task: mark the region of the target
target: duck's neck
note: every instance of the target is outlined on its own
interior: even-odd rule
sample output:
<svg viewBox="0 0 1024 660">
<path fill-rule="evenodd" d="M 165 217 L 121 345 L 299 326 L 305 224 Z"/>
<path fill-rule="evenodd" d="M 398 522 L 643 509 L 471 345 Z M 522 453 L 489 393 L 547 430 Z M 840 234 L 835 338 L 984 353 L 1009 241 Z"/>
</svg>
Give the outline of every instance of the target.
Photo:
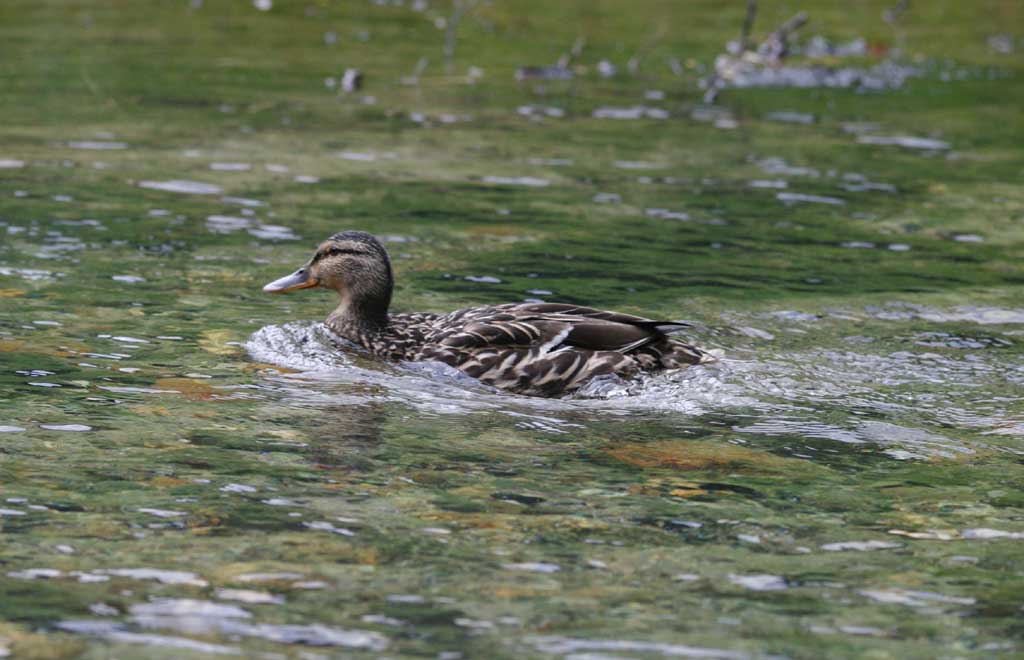
<svg viewBox="0 0 1024 660">
<path fill-rule="evenodd" d="M 388 307 L 390 300 L 390 296 L 373 298 L 362 297 L 356 298 L 342 293 L 339 305 L 328 318 L 327 323 L 333 331 L 349 340 L 364 344 L 368 338 L 377 336 L 385 331 L 389 323 Z"/>
</svg>

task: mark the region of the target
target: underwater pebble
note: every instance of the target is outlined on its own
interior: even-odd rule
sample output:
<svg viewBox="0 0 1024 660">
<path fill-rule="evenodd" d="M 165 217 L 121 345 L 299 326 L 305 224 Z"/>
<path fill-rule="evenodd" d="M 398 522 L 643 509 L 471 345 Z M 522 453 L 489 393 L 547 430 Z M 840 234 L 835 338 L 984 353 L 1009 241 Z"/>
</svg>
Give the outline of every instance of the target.
<svg viewBox="0 0 1024 660">
<path fill-rule="evenodd" d="M 344 151 L 336 154 L 339 158 L 350 161 L 363 162 L 372 162 L 377 160 L 376 154 L 359 152 Z"/>
<path fill-rule="evenodd" d="M 815 115 L 808 113 L 803 113 L 791 111 L 779 111 L 768 113 L 765 118 L 770 121 L 774 121 L 786 123 L 792 123 L 808 125 L 815 123 Z"/>
<path fill-rule="evenodd" d="M 926 606 L 934 602 L 951 604 L 972 605 L 976 603 L 976 599 L 968 597 L 952 597 L 932 592 L 897 589 L 884 589 L 880 590 L 861 590 L 856 593 L 881 603 L 892 604 L 899 604 L 913 606 Z"/>
<path fill-rule="evenodd" d="M 243 574 L 236 576 L 235 580 L 242 582 L 262 582 L 281 581 L 296 580 L 305 577 L 303 573 L 289 572 L 270 572 L 266 573 L 253 573 Z"/>
<path fill-rule="evenodd" d="M 368 614 L 363 616 L 360 618 L 361 622 L 381 625 L 398 626 L 405 625 L 405 621 L 384 615 Z"/>
<path fill-rule="evenodd" d="M 500 283 L 503 281 L 497 277 L 489 276 L 466 276 L 462 279 L 472 282 L 481 283 Z"/>
<path fill-rule="evenodd" d="M 301 504 L 290 499 L 284 498 L 271 498 L 269 499 L 261 500 L 262 503 L 273 506 L 298 506 Z"/>
<path fill-rule="evenodd" d="M 926 138 L 921 138 L 909 136 L 882 136 L 862 135 L 857 138 L 857 142 L 862 144 L 881 145 L 892 145 L 910 149 L 929 150 L 945 150 L 950 148 L 950 144 L 944 141 Z"/>
<path fill-rule="evenodd" d="M 20 579 L 50 579 L 60 577 L 64 574 L 61 570 L 46 568 L 33 568 L 20 571 L 7 572 L 8 577 Z"/>
<path fill-rule="evenodd" d="M 622 200 L 621 195 L 614 193 L 596 193 L 592 199 L 595 203 L 621 203 Z"/>
<path fill-rule="evenodd" d="M 286 601 L 283 596 L 279 596 L 268 592 L 242 589 L 219 588 L 215 592 L 214 597 L 225 600 L 233 600 L 253 604 L 282 604 Z"/>
<path fill-rule="evenodd" d="M 129 611 L 136 617 L 180 617 L 239 618 L 252 618 L 252 613 L 237 606 L 186 598 L 159 598 L 145 603 L 138 603 L 131 606 Z"/>
<path fill-rule="evenodd" d="M 267 205 L 266 202 L 253 199 L 229 196 L 222 197 L 222 201 L 226 203 L 235 204 L 248 207 L 263 207 Z"/>
<path fill-rule="evenodd" d="M 908 538 L 926 540 L 944 540 L 942 541 L 954 540 L 960 536 L 955 532 L 946 532 L 935 530 L 929 530 L 922 532 L 913 532 L 896 529 L 888 530 L 889 534 L 907 537 Z"/>
<path fill-rule="evenodd" d="M 974 539 L 979 540 L 998 539 L 1002 538 L 1019 540 L 1024 539 L 1024 532 L 1015 532 L 986 528 L 974 528 L 970 529 L 965 529 L 961 531 L 961 537 L 965 539 Z"/>
<path fill-rule="evenodd" d="M 755 591 L 765 591 L 784 590 L 788 588 L 788 584 L 784 578 L 780 576 L 765 574 L 743 575 L 730 574 L 728 577 L 729 581 L 739 586 Z"/>
<path fill-rule="evenodd" d="M 784 189 L 788 188 L 788 182 L 784 180 L 752 180 L 748 182 L 749 187 L 765 189 Z"/>
<path fill-rule="evenodd" d="M 152 515 L 162 518 L 167 518 L 178 517 L 186 515 L 186 512 L 180 511 L 166 510 L 151 508 L 138 508 L 138 512 L 146 513 Z"/>
<path fill-rule="evenodd" d="M 603 654 L 579 653 L 591 651 L 609 651 L 647 653 L 657 653 L 669 657 L 704 658 L 715 660 L 745 660 L 751 656 L 743 652 L 712 648 L 643 641 L 586 639 L 556 636 L 529 636 L 525 641 L 535 647 L 539 652 L 554 655 L 563 655 L 583 660 L 583 658 L 612 660 L 611 656 Z"/>
<path fill-rule="evenodd" d="M 229 171 L 233 172 L 250 170 L 252 166 L 248 163 L 232 162 L 215 162 L 209 164 L 209 169 L 216 171 Z"/>
<path fill-rule="evenodd" d="M 221 187 L 211 184 L 186 180 L 171 180 L 167 181 L 142 181 L 138 183 L 138 187 L 149 189 L 190 194 L 206 195 L 221 194 L 223 191 Z"/>
<path fill-rule="evenodd" d="M 244 493 L 252 493 L 257 492 L 257 488 L 247 485 L 234 483 L 230 483 L 218 489 L 223 492 Z"/>
<path fill-rule="evenodd" d="M 344 536 L 355 536 L 355 533 L 346 528 L 340 528 L 327 521 L 318 521 L 314 522 L 304 522 L 303 526 L 308 528 L 322 531 L 326 531 Z"/>
<path fill-rule="evenodd" d="M 0 169 L 16 169 L 24 167 L 25 162 L 21 160 L 11 159 L 0 159 Z"/>
<path fill-rule="evenodd" d="M 118 616 L 121 612 L 117 608 L 100 602 L 89 605 L 89 611 L 98 616 Z"/>
<path fill-rule="evenodd" d="M 139 283 L 147 281 L 144 277 L 132 275 L 116 275 L 111 277 L 112 280 L 124 283 Z"/>
<path fill-rule="evenodd" d="M 686 221 L 690 220 L 690 216 L 686 212 L 674 211 L 662 208 L 647 208 L 645 211 L 645 216 L 663 219 Z"/>
<path fill-rule="evenodd" d="M 778 200 L 788 204 L 795 203 L 816 203 L 832 205 L 845 205 L 846 203 L 843 199 L 825 196 L 796 193 L 783 192 L 775 194 Z"/>
<path fill-rule="evenodd" d="M 853 550 L 858 551 L 866 551 L 884 549 L 889 549 L 903 547 L 900 543 L 882 541 L 878 540 L 870 540 L 868 541 L 852 541 L 831 543 L 822 545 L 821 549 L 832 552 Z"/>
<path fill-rule="evenodd" d="M 522 177 L 485 176 L 481 180 L 485 183 L 497 185 L 518 185 L 532 187 L 544 187 L 550 185 L 550 181 L 546 179 L 526 176 Z"/>
<path fill-rule="evenodd" d="M 121 568 L 119 569 L 98 569 L 91 572 L 96 575 L 122 577 L 141 580 L 154 580 L 164 584 L 174 585 L 179 584 L 204 587 L 209 584 L 194 573 L 182 571 L 146 568 Z"/>
<path fill-rule="evenodd" d="M 123 142 L 109 141 L 72 141 L 67 143 L 67 146 L 74 149 L 93 150 L 122 150 L 128 148 L 128 144 Z"/>
<path fill-rule="evenodd" d="M 656 119 L 663 120 L 669 118 L 669 112 L 660 108 L 641 105 L 629 107 L 603 107 L 595 109 L 592 114 L 593 118 L 606 119 L 629 120 L 650 119 Z"/>
<path fill-rule="evenodd" d="M 115 622 L 80 620 L 58 621 L 54 627 L 65 632 L 98 636 L 116 643 L 140 644 L 158 647 L 175 648 L 202 653 L 217 655 L 239 655 L 242 651 L 236 647 L 209 643 L 183 638 L 152 634 L 130 632 L 123 630 L 123 625 Z"/>
<path fill-rule="evenodd" d="M 508 570 L 547 573 L 554 573 L 562 570 L 560 566 L 556 564 L 541 562 L 523 562 L 521 563 L 505 563 L 501 565 L 503 569 Z"/>
<path fill-rule="evenodd" d="M 320 182 L 321 179 L 319 177 L 311 175 L 296 175 L 293 180 L 296 182 L 301 183 L 312 184 Z"/>
</svg>

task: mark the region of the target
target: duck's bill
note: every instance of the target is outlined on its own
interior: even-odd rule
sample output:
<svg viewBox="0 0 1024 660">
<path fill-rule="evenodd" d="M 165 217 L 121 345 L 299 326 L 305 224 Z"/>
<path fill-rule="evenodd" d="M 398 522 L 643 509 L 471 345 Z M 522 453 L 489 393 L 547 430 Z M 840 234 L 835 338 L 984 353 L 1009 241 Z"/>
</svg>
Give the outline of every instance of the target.
<svg viewBox="0 0 1024 660">
<path fill-rule="evenodd" d="M 263 287 L 263 291 L 269 293 L 285 293 L 296 290 L 313 287 L 317 286 L 319 282 L 316 278 L 311 276 L 307 268 L 301 268 L 293 273 L 269 283 Z"/>
</svg>

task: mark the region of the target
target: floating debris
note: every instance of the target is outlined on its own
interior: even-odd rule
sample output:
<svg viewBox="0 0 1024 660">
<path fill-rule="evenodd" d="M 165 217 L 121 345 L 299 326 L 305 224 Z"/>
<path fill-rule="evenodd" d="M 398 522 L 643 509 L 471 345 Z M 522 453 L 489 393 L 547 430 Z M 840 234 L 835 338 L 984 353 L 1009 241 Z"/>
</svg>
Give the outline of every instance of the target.
<svg viewBox="0 0 1024 660">
<path fill-rule="evenodd" d="M 40 424 L 39 428 L 47 430 L 75 432 L 84 432 L 93 430 L 93 427 L 87 425 L 77 424 L 51 425 L 49 424 Z"/>
<path fill-rule="evenodd" d="M 621 203 L 622 199 L 621 195 L 614 193 L 596 193 L 592 199 L 595 203 Z"/>
<path fill-rule="evenodd" d="M 146 278 L 140 276 L 130 275 L 115 275 L 111 277 L 112 280 L 124 283 L 130 283 L 128 284 L 146 282 Z"/>
<path fill-rule="evenodd" d="M 13 159 L 0 159 L 0 169 L 17 169 L 21 168 L 25 166 L 25 161 Z"/>
<path fill-rule="evenodd" d="M 474 276 L 470 275 L 463 278 L 464 280 L 477 283 L 484 283 L 495 284 L 502 283 L 502 280 L 499 278 L 491 276 Z"/>
<path fill-rule="evenodd" d="M 214 162 L 209 164 L 209 169 L 216 171 L 235 172 L 249 171 L 252 167 L 252 165 L 248 163 L 236 162 Z"/>
<path fill-rule="evenodd" d="M 341 91 L 345 93 L 353 93 L 362 89 L 364 78 L 363 74 L 359 69 L 353 68 L 347 68 L 341 77 L 340 86 Z"/>
<path fill-rule="evenodd" d="M 223 192 L 222 188 L 216 185 L 193 181 L 185 180 L 171 180 L 167 181 L 142 181 L 137 184 L 142 188 L 189 194 L 206 195 L 220 194 Z"/>
</svg>

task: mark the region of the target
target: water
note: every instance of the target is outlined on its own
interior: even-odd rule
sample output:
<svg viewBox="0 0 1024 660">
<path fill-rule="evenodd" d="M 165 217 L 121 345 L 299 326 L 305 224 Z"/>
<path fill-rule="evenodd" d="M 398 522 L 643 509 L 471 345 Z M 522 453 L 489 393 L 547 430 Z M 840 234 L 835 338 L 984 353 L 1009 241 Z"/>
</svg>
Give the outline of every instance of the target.
<svg viewBox="0 0 1024 660">
<path fill-rule="evenodd" d="M 0 657 L 242 657 L 809 658 L 987 658 L 1019 655 L 1024 517 L 1020 466 L 1024 453 L 1024 321 L 1020 243 L 1020 63 L 988 42 L 1023 20 L 1019 8 L 922 7 L 902 37 L 918 76 L 899 89 L 865 95 L 842 89 L 725 89 L 716 107 L 701 107 L 697 80 L 742 21 L 743 3 L 715 10 L 722 22 L 649 42 L 635 77 L 614 44 L 646 44 L 661 5 L 644 3 L 629 22 L 609 4 L 536 5 L 522 16 L 495 5 L 462 22 L 453 76 L 441 74 L 442 9 L 421 3 L 261 4 L 172 3 L 154 9 L 14 2 L 0 21 L 0 35 L 33 57 L 0 59 L 9 87 L 0 107 Z M 719 355 L 719 362 L 627 382 L 607 377 L 564 399 L 526 398 L 495 391 L 441 364 L 381 364 L 321 325 L 333 302 L 322 290 L 267 297 L 260 286 L 302 265 L 319 239 L 348 228 L 381 235 L 396 262 L 396 309 L 431 311 L 529 299 L 587 304 L 695 323 L 689 339 Z M 572 81 L 514 81 L 516 67 L 557 61 L 522 43 L 572 44 L 582 16 L 594 29 Z M 813 10 L 832 43 L 885 40 L 882 5 L 860 15 L 839 4 Z M 340 63 L 366 70 L 366 97 L 324 88 Z M 677 77 L 662 63 L 679 56 L 696 60 Z M 606 80 L 593 66 L 604 59 L 620 72 Z M 415 86 L 402 83 L 423 56 Z M 534 21 L 524 42 L 518 20 Z"/>
</svg>

